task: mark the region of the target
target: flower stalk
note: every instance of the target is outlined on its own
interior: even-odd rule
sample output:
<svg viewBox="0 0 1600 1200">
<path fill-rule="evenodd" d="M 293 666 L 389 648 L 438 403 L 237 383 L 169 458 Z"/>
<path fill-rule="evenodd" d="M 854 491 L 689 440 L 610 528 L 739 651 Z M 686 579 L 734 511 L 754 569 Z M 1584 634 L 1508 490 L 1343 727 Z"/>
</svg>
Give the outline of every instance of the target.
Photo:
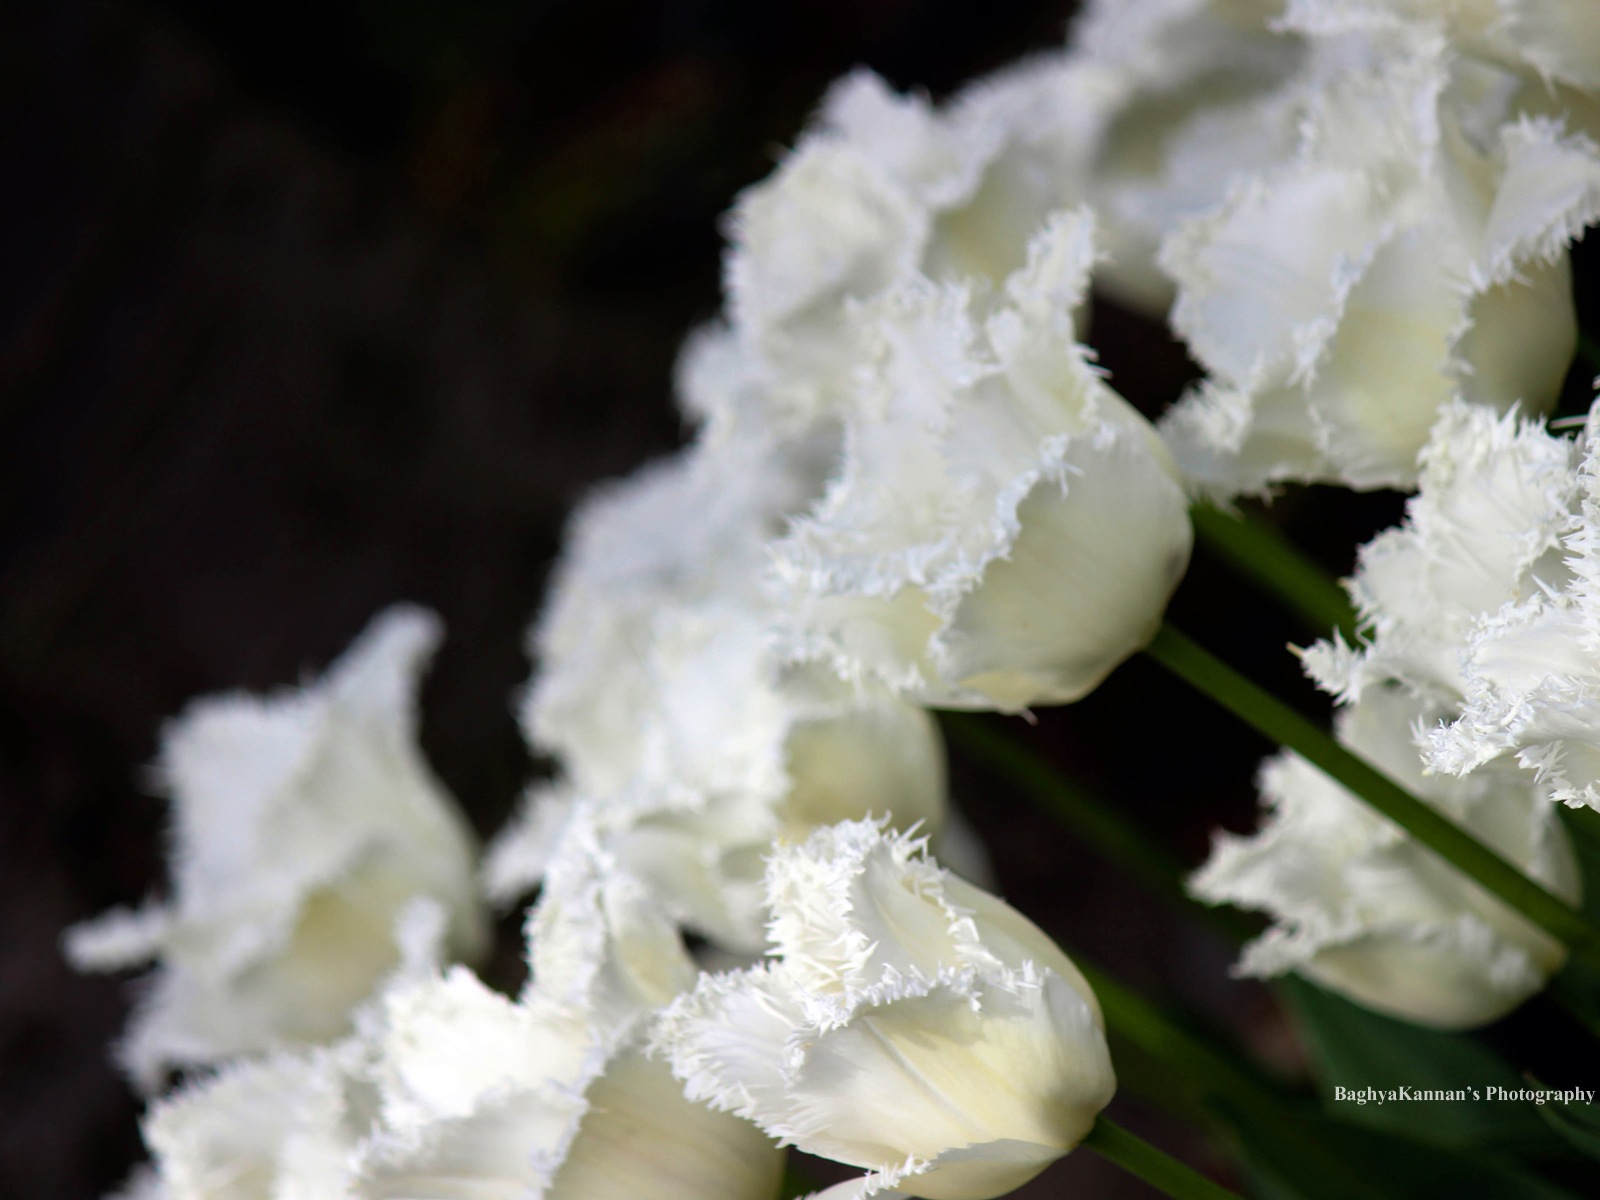
<svg viewBox="0 0 1600 1200">
<path fill-rule="evenodd" d="M 1355 638 L 1359 618 L 1338 584 L 1316 563 L 1274 526 L 1242 510 L 1230 512 L 1205 502 L 1193 506 L 1189 512 L 1200 544 L 1304 620 L 1319 637 L 1335 629 L 1348 639 Z"/>
<path fill-rule="evenodd" d="M 1236 1193 L 1224 1188 L 1127 1130 L 1101 1116 L 1081 1144 L 1105 1157 L 1175 1200 L 1239 1200 Z"/>
<path fill-rule="evenodd" d="M 1053 763 L 981 716 L 946 711 L 939 715 L 947 739 L 970 758 L 1012 786 L 1042 812 L 1140 883 L 1150 894 L 1200 915 L 1217 932 L 1237 942 L 1247 941 L 1260 931 L 1257 919 L 1235 908 L 1200 903 L 1181 883 L 1188 871 L 1176 858 L 1144 837 L 1102 796 L 1069 779 Z M 1109 1027 L 1124 1039 L 1140 1046 L 1157 1061 L 1183 1061 L 1185 1073 L 1204 1082 L 1207 1091 L 1243 1100 L 1247 1090 L 1257 1102 L 1270 1101 L 1271 1082 L 1255 1076 L 1248 1063 L 1228 1058 L 1183 1032 L 1154 1007 L 1078 955 L 1074 958 L 1102 1001 Z M 1569 971 L 1551 976 L 1545 993 L 1590 1035 L 1600 1037 L 1600 1013 L 1586 986 Z M 1565 825 L 1600 843 L 1593 810 L 1564 809 Z"/>
<path fill-rule="evenodd" d="M 1403 1186 L 1364 1176 L 1360 1167 L 1326 1144 L 1320 1133 L 1315 1111 L 1248 1060 L 1242 1059 L 1188 1031 L 1150 1001 L 1110 977 L 1079 955 L 1073 959 L 1099 1000 L 1110 1034 L 1164 1069 L 1170 1080 L 1197 1087 L 1199 1104 L 1238 1152 L 1238 1130 L 1242 1122 L 1264 1133 L 1314 1176 L 1326 1182 L 1331 1194 L 1364 1195 L 1383 1200 L 1403 1200 Z M 1083 1144 L 1113 1157 L 1091 1134 Z M 1157 1099 L 1171 1105 L 1174 1095 L 1170 1090 Z M 1160 1188 L 1162 1184 L 1141 1173 L 1140 1177 Z M 1113 1158 L 1131 1171 L 1140 1172 L 1122 1160 Z"/>
<path fill-rule="evenodd" d="M 1101 855 L 1129 873 L 1151 892 L 1166 899 L 1187 900 L 1180 883 L 1187 869 L 1167 851 L 1120 818 L 1100 797 L 1063 775 L 1055 766 L 979 716 L 948 711 L 941 713 L 941 725 L 950 742 L 997 777 L 1012 785 L 1040 810 L 1062 825 Z"/>
<path fill-rule="evenodd" d="M 1581 912 L 1543 888 L 1464 830 L 1340 744 L 1333 737 L 1165 622 L 1146 650 L 1157 662 L 1273 741 L 1290 748 L 1519 913 L 1566 944 L 1574 956 L 1600 965 L 1600 931 Z"/>
<path fill-rule="evenodd" d="M 1153 1003 L 1121 983 L 1078 953 L 1073 960 L 1092 988 L 1100 1004 L 1109 1032 L 1168 1068 L 1173 1075 L 1195 1085 L 1204 1096 L 1222 1098 L 1238 1108 L 1281 1105 L 1290 1098 L 1281 1086 L 1249 1062 L 1189 1032 Z"/>
</svg>

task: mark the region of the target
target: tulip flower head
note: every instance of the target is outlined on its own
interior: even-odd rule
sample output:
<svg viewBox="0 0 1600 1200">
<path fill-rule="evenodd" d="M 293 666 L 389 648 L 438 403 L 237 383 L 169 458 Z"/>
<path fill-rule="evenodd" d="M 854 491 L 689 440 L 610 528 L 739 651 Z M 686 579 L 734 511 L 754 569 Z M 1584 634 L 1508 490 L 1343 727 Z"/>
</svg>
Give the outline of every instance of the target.
<svg viewBox="0 0 1600 1200">
<path fill-rule="evenodd" d="M 1576 339 L 1567 248 L 1580 230 L 1600 216 L 1600 149 L 1557 117 L 1518 111 L 1511 88 L 1480 87 L 1437 31 L 1403 25 L 1372 35 L 1366 61 L 1333 76 L 1305 101 L 1297 152 L 1280 163 L 1236 181 L 1222 205 L 1174 230 L 1163 247 L 1162 263 L 1179 285 L 1171 322 L 1210 377 L 1164 418 L 1163 431 L 1196 487 L 1225 495 L 1263 491 L 1282 480 L 1327 480 L 1358 488 L 1414 486 L 1417 457 L 1442 406 L 1456 395 L 1501 410 L 1543 411 L 1556 399 Z"/>
<path fill-rule="evenodd" d="M 235 695 L 199 700 L 165 732 L 158 769 L 174 804 L 173 898 L 133 914 L 119 909 L 69 931 L 65 947 L 75 963 L 87 969 L 116 969 L 153 958 L 159 960 L 122 1047 L 123 1057 L 137 1077 L 152 1087 L 166 1066 L 205 1063 L 286 1044 L 330 1041 L 348 1030 L 352 1012 L 400 961 L 399 918 L 418 897 L 434 901 L 446 915 L 445 952 L 450 957 L 473 958 L 485 945 L 485 917 L 476 895 L 473 837 L 461 816 L 416 745 L 416 690 L 419 671 L 441 636 L 436 617 L 402 606 L 382 614 L 319 682 L 269 699 Z"/>
<path fill-rule="evenodd" d="M 556 756 L 564 772 L 558 783 L 537 788 L 491 850 L 486 875 L 492 895 L 509 900 L 542 878 L 561 830 L 580 807 L 585 829 L 640 878 L 652 880 L 667 908 L 682 925 L 729 947 L 756 953 L 763 943 L 759 912 L 761 855 L 775 836 L 803 836 L 815 825 L 887 810 L 901 826 L 943 827 L 946 801 L 942 744 L 930 716 L 881 688 L 851 688 L 829 680 L 781 680 L 770 629 L 778 617 L 761 586 L 769 545 L 787 515 L 819 486 L 816 462 L 771 442 L 701 446 L 601 492 L 580 510 L 568 554 L 559 568 L 552 600 L 534 635 L 539 663 L 522 715 L 531 743 Z"/>
<path fill-rule="evenodd" d="M 804 844 L 778 847 L 769 863 L 767 885 L 773 961 L 751 970 L 701 978 L 695 989 L 665 1010 L 652 1041 L 694 1098 L 754 1121 L 770 1134 L 809 1152 L 869 1169 L 868 1177 L 846 1191 L 863 1197 L 888 1189 L 938 1200 L 979 1200 L 1017 1188 L 1082 1140 L 1115 1088 L 1098 1005 L 1078 970 L 1038 929 L 1002 902 L 946 873 L 924 855 L 922 841 L 867 820 L 819 830 Z"/>
<path fill-rule="evenodd" d="M 1570 439 L 1547 433 L 1540 423 L 1457 400 L 1445 406 L 1420 457 L 1419 491 L 1408 503 L 1404 523 L 1381 533 L 1359 549 L 1357 569 L 1348 586 L 1367 632 L 1354 650 L 1338 639 L 1318 643 L 1302 654 L 1307 670 L 1323 689 L 1346 700 L 1359 699 L 1369 687 L 1395 680 L 1446 705 L 1459 703 L 1470 686 L 1462 672 L 1462 654 L 1478 626 L 1506 605 L 1523 605 L 1569 578 L 1561 547 L 1578 501 L 1577 448 Z"/>
<path fill-rule="evenodd" d="M 1565 478 L 1572 505 L 1559 542 L 1542 561 L 1538 588 L 1529 588 L 1483 619 L 1460 650 L 1466 698 L 1458 718 L 1431 733 L 1430 764 L 1437 770 L 1463 776 L 1509 757 L 1535 773 L 1549 797 L 1567 804 L 1600 809 L 1600 675 L 1595 652 L 1600 643 L 1600 454 L 1600 408 L 1592 408 L 1581 446 L 1581 460 Z"/>
<path fill-rule="evenodd" d="M 1184 494 L 1151 427 L 1105 383 L 1075 339 L 1072 312 L 1084 295 L 1094 254 L 1092 217 L 1074 211 L 1054 217 L 1031 243 L 1027 263 L 993 296 L 961 286 L 908 285 L 862 311 L 863 343 L 840 469 L 822 500 L 776 546 L 776 583 L 786 601 L 788 657 L 849 681 L 875 682 L 927 704 L 1006 710 L 1079 699 L 1154 634 L 1168 597 L 1186 568 L 1192 537 Z"/>
<path fill-rule="evenodd" d="M 1070 75 L 1048 61 L 1016 69 L 959 95 L 940 110 L 918 95 L 896 96 L 876 75 L 860 70 L 833 85 L 809 131 L 771 176 L 742 193 L 725 224 L 730 243 L 725 268 L 730 316 L 724 334 L 735 343 L 757 393 L 757 418 L 765 428 L 789 432 L 834 413 L 849 386 L 852 309 L 918 277 L 998 286 L 1025 262 L 1030 238 L 1049 216 L 1081 191 L 1082 167 L 1070 118 L 1088 98 Z M 699 402 L 689 406 L 723 424 L 735 415 L 727 407 Z"/>
<path fill-rule="evenodd" d="M 783 1160 L 778 1147 L 750 1124 L 687 1099 L 665 1066 L 644 1056 L 639 1038 L 648 1013 L 693 983 L 694 970 L 673 927 L 635 883 L 595 859 L 572 856 L 555 866 L 529 926 L 532 980 L 516 1002 L 490 991 L 463 969 L 389 993 L 372 1032 L 369 1076 L 375 1083 L 380 1115 L 356 1154 L 354 1195 L 364 1200 L 390 1200 L 429 1195 L 571 1200 L 648 1195 L 670 1200 L 774 1200 Z"/>
<path fill-rule="evenodd" d="M 1304 760 L 1286 751 L 1264 764 L 1259 785 L 1271 813 L 1262 831 L 1249 837 L 1219 834 L 1208 862 L 1191 883 L 1200 899 L 1267 911 L 1274 927 L 1247 947 L 1238 968 L 1243 975 L 1272 976 L 1295 970 L 1375 1011 L 1444 1030 L 1471 1028 L 1496 1020 L 1536 992 L 1566 959 L 1565 947 L 1380 816 Z M 1570 843 L 1530 775 L 1507 764 L 1466 781 L 1425 774 L 1415 735 L 1441 712 L 1399 687 L 1373 688 L 1340 713 L 1337 731 L 1342 742 L 1458 823 L 1547 889 L 1576 903 L 1582 887 Z"/>
</svg>

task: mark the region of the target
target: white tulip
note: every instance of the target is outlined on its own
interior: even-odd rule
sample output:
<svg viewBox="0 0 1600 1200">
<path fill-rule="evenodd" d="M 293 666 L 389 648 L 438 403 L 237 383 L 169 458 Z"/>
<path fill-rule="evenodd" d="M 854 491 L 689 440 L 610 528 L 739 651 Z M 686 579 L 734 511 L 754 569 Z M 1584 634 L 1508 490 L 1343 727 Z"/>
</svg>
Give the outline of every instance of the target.
<svg viewBox="0 0 1600 1200">
<path fill-rule="evenodd" d="M 1600 442 L 1596 411 L 1592 409 L 1579 464 L 1567 477 L 1572 505 L 1558 549 L 1553 547 L 1540 571 L 1539 586 L 1514 597 L 1476 627 L 1460 653 L 1466 698 L 1458 719 L 1432 732 L 1430 762 L 1436 769 L 1462 775 L 1508 755 L 1535 772 L 1550 797 L 1568 804 L 1600 808 L 1600 670 L 1596 664 L 1596 648 L 1600 643 Z"/>
<path fill-rule="evenodd" d="M 1160 242 L 1181 220 L 1198 215 L 1221 203 L 1233 178 L 1284 160 L 1293 148 L 1299 97 L 1326 68 L 1310 61 L 1303 39 L 1280 29 L 1272 20 L 1283 6 L 1276 0 L 1090 0 L 1075 23 L 1064 69 L 1079 93 L 1071 97 L 1082 147 L 1079 186 L 1060 203 L 1088 199 L 1096 210 L 1106 254 L 1096 269 L 1096 289 L 1155 320 L 1163 319 L 1173 298 L 1173 281 L 1157 266 Z"/>
<path fill-rule="evenodd" d="M 1494 87 L 1489 66 L 1461 67 L 1442 37 L 1402 24 L 1375 38 L 1376 52 L 1364 66 L 1337 74 L 1308 98 L 1294 157 L 1236 182 L 1223 205 L 1175 230 L 1163 247 L 1162 262 L 1179 286 L 1171 321 L 1210 377 L 1166 416 L 1162 430 L 1196 488 L 1225 495 L 1264 490 L 1283 480 L 1328 480 L 1354 487 L 1414 486 L 1417 456 L 1441 406 L 1455 395 L 1496 408 L 1540 411 L 1555 400 L 1576 340 L 1566 246 L 1600 214 L 1600 150 L 1554 118 L 1517 116 L 1514 87 Z"/>
<path fill-rule="evenodd" d="M 700 632 L 728 615 L 760 621 L 762 605 L 759 586 L 769 541 L 782 533 L 788 518 L 821 494 L 835 449 L 832 439 L 781 445 L 768 438 L 742 438 L 733 444 L 691 448 L 595 490 L 574 512 L 545 607 L 529 638 L 536 667 L 520 716 L 532 746 L 559 759 L 579 790 L 607 795 L 626 787 L 654 756 L 675 776 L 719 775 L 740 769 L 692 762 L 696 749 L 676 750 L 658 726 L 674 716 L 671 678 L 693 675 L 680 661 L 719 651 Z M 748 658 L 748 638 L 740 638 L 739 652 L 715 672 L 743 687 L 757 680 L 761 664 Z M 740 759 L 762 759 L 767 750 L 742 742 L 731 752 Z M 771 697 L 758 701 L 768 711 L 780 704 Z"/>
<path fill-rule="evenodd" d="M 581 510 L 536 637 L 539 664 L 523 716 L 532 744 L 556 755 L 565 773 L 556 785 L 536 789 L 489 853 L 485 880 L 496 899 L 510 899 L 540 880 L 574 806 L 583 808 L 586 827 L 629 871 L 651 883 L 676 921 L 731 948 L 758 951 L 763 939 L 757 909 L 762 853 L 777 836 L 803 836 L 813 825 L 888 811 L 902 827 L 942 828 L 946 803 L 942 744 L 930 716 L 879 688 L 851 688 L 830 681 L 780 680 L 769 633 L 778 616 L 760 587 L 770 542 L 821 475 L 815 463 L 772 442 L 736 441 L 701 445 L 602 493 Z"/>
<path fill-rule="evenodd" d="M 469 829 L 416 745 L 416 692 L 419 673 L 441 635 L 433 615 L 404 606 L 382 614 L 319 682 L 265 699 L 239 694 L 198 700 L 164 735 L 158 772 L 174 804 L 173 897 L 134 914 L 119 910 L 68 931 L 65 948 L 83 969 L 117 969 L 154 958 L 159 962 L 121 1049 L 124 1060 L 145 1086 L 154 1086 L 166 1066 L 209 1062 L 294 1042 L 326 1042 L 348 1031 L 351 1012 L 401 960 L 401 917 L 419 898 L 437 903 L 443 911 L 445 953 L 467 959 L 483 950 L 487 923 L 476 893 L 475 846 Z"/>
<path fill-rule="evenodd" d="M 1600 36 L 1595 31 L 1593 7 L 1586 0 L 1287 0 L 1284 21 L 1293 28 L 1328 30 L 1367 26 L 1386 19 L 1424 22 L 1448 34 L 1461 52 L 1510 65 L 1537 78 L 1545 85 L 1563 84 L 1592 92 L 1600 88 Z"/>
<path fill-rule="evenodd" d="M 353 1073 L 352 1045 L 231 1062 L 215 1075 L 188 1082 L 172 1095 L 152 1105 L 143 1122 L 144 1137 L 153 1155 L 153 1166 L 142 1171 L 134 1196 L 157 1200 L 345 1200 L 351 1180 L 348 1162 L 367 1123 Z"/>
<path fill-rule="evenodd" d="M 1295 970 L 1369 1008 L 1419 1024 L 1448 1029 L 1471 1028 L 1495 1020 L 1538 991 L 1566 959 L 1564 946 L 1482 889 L 1302 759 L 1287 752 L 1267 761 L 1259 783 L 1271 814 L 1261 832 L 1248 837 L 1218 834 L 1211 858 L 1190 884 L 1201 899 L 1267 911 L 1274 927 L 1247 947 L 1238 968 L 1241 975 L 1272 976 Z M 1507 764 L 1463 782 L 1425 773 L 1415 737 L 1444 711 L 1397 688 L 1370 688 L 1358 703 L 1340 712 L 1339 740 L 1441 811 L 1545 887 L 1575 903 L 1582 893 L 1579 875 L 1566 834 L 1529 776 Z"/>
<path fill-rule="evenodd" d="M 517 1002 L 492 993 L 462 968 L 434 980 L 390 990 L 372 1034 L 370 1077 L 375 1081 L 380 1116 L 355 1157 L 353 1194 L 365 1200 L 427 1196 L 443 1200 L 623 1200 L 645 1194 L 671 1200 L 774 1200 L 781 1174 L 782 1151 L 751 1125 L 687 1099 L 665 1066 L 645 1058 L 638 1044 L 641 1025 L 651 1010 L 693 983 L 694 971 L 676 934 L 646 892 L 594 856 L 574 852 L 555 866 L 529 927 L 532 980 Z"/>
<path fill-rule="evenodd" d="M 1579 889 L 1570 849 L 1537 780 L 1508 761 L 1490 765 L 1467 781 L 1425 772 L 1424 749 L 1446 735 L 1427 726 L 1457 720 L 1475 686 L 1468 652 L 1501 617 L 1538 601 L 1572 577 L 1560 553 L 1581 489 L 1573 443 L 1513 414 L 1456 401 L 1445 406 L 1421 457 L 1420 491 L 1408 504 L 1406 521 L 1363 546 L 1350 588 L 1368 631 L 1362 643 L 1322 642 L 1303 654 L 1308 673 L 1347 704 L 1337 726 L 1344 742 L 1552 890 L 1572 899 Z M 1261 833 L 1248 839 L 1224 835 L 1193 886 L 1203 897 L 1267 910 L 1277 924 L 1248 949 L 1240 969 L 1253 975 L 1300 971 L 1370 1007 L 1428 1025 L 1462 1029 L 1498 1018 L 1539 988 L 1565 957 L 1562 948 L 1296 756 L 1284 754 L 1266 764 L 1260 784 L 1273 813 Z"/>
<path fill-rule="evenodd" d="M 703 977 L 693 992 L 669 1006 L 652 1039 L 692 1097 L 754 1121 L 776 1138 L 872 1172 L 849 1192 L 866 1196 L 890 1187 L 911 1195 L 958 1200 L 997 1196 L 1027 1181 L 1082 1140 L 1115 1088 L 1098 1005 L 1080 973 L 1052 942 L 1011 907 L 946 873 L 923 856 L 921 840 L 885 832 L 881 823 L 855 822 L 817 831 L 804 845 L 779 846 L 769 862 L 767 884 L 774 961 L 746 971 Z"/>
<path fill-rule="evenodd" d="M 1073 310 L 1083 297 L 1093 256 L 1092 221 L 1084 212 L 1054 217 L 1030 244 L 1028 262 L 993 296 L 959 285 L 907 284 L 859 312 L 862 343 L 846 424 L 844 461 L 824 498 L 776 546 L 776 573 L 790 659 L 852 682 L 876 682 L 928 704 L 1010 710 L 1078 699 L 1153 635 L 1168 597 L 1186 567 L 1192 537 L 1184 497 L 1154 431 L 1105 382 L 1074 337 Z"/>
<path fill-rule="evenodd" d="M 740 348 L 716 355 L 722 370 L 742 359 L 743 389 L 690 387 L 686 407 L 723 425 L 738 419 L 737 403 L 756 410 L 744 416 L 771 430 L 803 429 L 833 413 L 848 385 L 853 305 L 876 297 L 913 278 L 978 280 L 997 285 L 1024 263 L 1030 237 L 1050 214 L 1081 193 L 1083 161 L 1073 120 L 1088 110 L 1093 86 L 1046 59 L 979 82 L 938 110 L 920 96 L 895 96 L 877 76 L 860 70 L 833 85 L 812 126 L 774 174 L 741 194 L 726 223 L 730 242 L 726 270 L 730 322 L 722 334 Z"/>
<path fill-rule="evenodd" d="M 1367 687 L 1397 680 L 1446 704 L 1459 703 L 1469 686 L 1462 674 L 1462 654 L 1478 625 L 1506 605 L 1526 602 L 1568 578 L 1560 547 L 1578 499 L 1577 452 L 1572 440 L 1545 432 L 1541 424 L 1458 401 L 1446 404 L 1420 457 L 1419 491 L 1408 503 L 1403 524 L 1382 533 L 1360 548 L 1356 573 L 1348 586 L 1368 632 L 1357 649 L 1337 641 L 1320 643 L 1303 654 L 1308 671 L 1324 689 L 1346 699 L 1358 699 Z"/>
<path fill-rule="evenodd" d="M 329 1048 L 230 1063 L 214 1078 L 188 1085 L 153 1108 L 144 1125 L 154 1162 L 134 1182 L 148 1200 L 373 1200 L 380 1197 L 445 1200 L 622 1200 L 643 1194 L 688 1200 L 774 1200 L 781 1171 L 781 1150 L 749 1124 L 687 1100 L 665 1066 L 646 1059 L 638 1046 L 641 1024 L 651 1011 L 691 984 L 695 973 L 675 932 L 633 882 L 591 858 L 573 857 L 556 869 L 529 927 L 533 980 L 517 1001 L 492 992 L 464 967 L 399 975 L 357 1015 L 357 1033 Z"/>
</svg>

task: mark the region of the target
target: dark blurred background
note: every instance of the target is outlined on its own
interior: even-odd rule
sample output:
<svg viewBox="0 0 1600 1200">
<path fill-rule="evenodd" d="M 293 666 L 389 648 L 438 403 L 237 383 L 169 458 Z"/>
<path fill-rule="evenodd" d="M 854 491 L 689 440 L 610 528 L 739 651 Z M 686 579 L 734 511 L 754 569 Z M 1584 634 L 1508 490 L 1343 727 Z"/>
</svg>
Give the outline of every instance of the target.
<svg viewBox="0 0 1600 1200">
<path fill-rule="evenodd" d="M 437 608 L 450 630 L 425 694 L 425 748 L 485 837 L 501 825 L 530 769 L 510 715 L 510 694 L 528 673 L 520 645 L 571 503 L 588 487 L 680 442 L 668 381 L 680 339 L 719 307 L 719 217 L 738 189 L 764 175 L 830 80 L 859 62 L 937 96 L 1028 51 L 1059 45 L 1072 5 L 1062 0 L 586 3 L 420 0 L 126 3 L 65 0 L 0 6 L 0 972 L 0 1195 L 90 1200 L 116 1184 L 139 1153 L 135 1103 L 106 1052 L 126 1016 L 128 980 L 71 975 L 56 947 L 63 926 L 163 886 L 164 805 L 144 785 L 161 721 L 199 692 L 291 684 L 335 655 L 375 610 L 404 597 Z M 1150 994 L 1177 996 L 1292 1072 L 1301 1053 L 1264 989 L 1227 980 L 1230 946 L 1137 887 L 959 756 L 957 795 L 994 852 L 1001 891 L 1047 928 Z M 1186 862 L 1199 862 L 1213 825 L 1250 826 L 1258 744 L 1143 662 L 1132 662 L 1088 701 L 1014 730 L 1125 808 Z M 1282 646 L 1310 636 L 1200 556 L 1175 612 L 1216 646 L 1320 712 Z M 1163 331 L 1098 305 L 1093 337 L 1116 382 L 1150 412 L 1177 393 L 1192 369 Z M 1335 572 L 1349 570 L 1355 543 L 1399 514 L 1398 499 L 1299 494 L 1276 515 Z M 1135 1197 L 1155 1194 L 1088 1154 L 1076 1154 L 1026 1190 L 1026 1196 Z M 1229 1169 L 1194 1129 L 1119 1099 L 1121 1119 L 1225 1180 Z M 515 920 L 507 920 L 501 973 L 515 971 Z"/>
</svg>

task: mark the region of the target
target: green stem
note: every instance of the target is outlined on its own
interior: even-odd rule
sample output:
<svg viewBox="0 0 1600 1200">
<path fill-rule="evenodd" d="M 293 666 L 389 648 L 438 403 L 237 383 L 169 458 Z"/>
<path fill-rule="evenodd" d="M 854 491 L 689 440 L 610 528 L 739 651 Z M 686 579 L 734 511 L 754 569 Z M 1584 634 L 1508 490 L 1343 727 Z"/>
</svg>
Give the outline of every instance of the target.
<svg viewBox="0 0 1600 1200">
<path fill-rule="evenodd" d="M 1101 1116 L 1081 1143 L 1131 1173 L 1175 1200 L 1240 1200 L 1237 1194 L 1224 1188 L 1137 1136 Z"/>
<path fill-rule="evenodd" d="M 1348 639 L 1354 639 L 1359 619 L 1340 586 L 1315 562 L 1271 524 L 1240 511 L 1231 513 L 1201 502 L 1189 512 L 1199 541 L 1209 550 L 1303 618 L 1320 637 L 1336 629 Z"/>
<path fill-rule="evenodd" d="M 1576 348 L 1578 357 L 1584 360 L 1589 370 L 1600 372 L 1600 343 L 1588 333 L 1580 331 Z"/>
<path fill-rule="evenodd" d="M 1021 744 L 986 717 L 948 711 L 940 714 L 942 728 L 953 745 L 996 777 L 1011 784 L 1026 799 L 1160 899 L 1190 909 L 1225 936 L 1243 942 L 1260 931 L 1260 921 L 1235 909 L 1207 906 L 1190 896 L 1181 882 L 1190 872 L 1179 860 L 1144 835 L 1103 797 L 1073 782 L 1045 758 Z"/>
<path fill-rule="evenodd" d="M 946 710 L 939 714 L 945 735 L 963 754 L 1010 784 L 1044 813 L 1072 832 L 1093 851 L 1120 868 L 1159 899 L 1188 909 L 1225 937 L 1242 943 L 1259 933 L 1260 919 L 1234 908 L 1209 906 L 1194 899 L 1180 883 L 1186 872 L 1178 860 L 1143 836 L 1103 797 L 1072 782 L 1047 759 L 1026 747 L 988 718 Z M 1156 1009 L 1073 955 L 1102 1002 L 1109 1026 L 1127 1041 L 1139 1045 L 1155 1063 L 1183 1062 L 1185 1075 L 1204 1079 L 1207 1092 L 1235 1092 L 1242 1077 L 1250 1076 L 1270 1090 L 1276 1087 L 1242 1062 L 1211 1051 L 1204 1042 L 1189 1036 Z M 1545 994 L 1589 1034 L 1600 1040 L 1600 1008 L 1594 990 L 1575 977 L 1571 968 L 1550 978 Z M 1574 837 L 1590 836 L 1600 845 L 1600 813 L 1586 809 L 1562 811 Z M 1582 822 L 1583 833 L 1573 828 Z M 1235 1094 L 1236 1104 L 1246 1099 Z"/>
<path fill-rule="evenodd" d="M 1600 1042 L 1600 1011 L 1597 1007 L 1591 973 L 1569 968 L 1549 978 L 1545 992 L 1570 1018 L 1592 1037 Z"/>
<path fill-rule="evenodd" d="M 1213 1045 L 1174 1022 L 1159 1007 L 1123 985 L 1075 952 L 1071 957 L 1093 991 L 1101 1007 L 1108 1031 L 1136 1048 L 1169 1071 L 1171 1078 L 1192 1085 L 1201 1100 L 1211 1097 L 1225 1098 L 1237 1106 L 1280 1105 L 1289 1099 L 1282 1086 L 1262 1074 L 1253 1064 Z"/>
<path fill-rule="evenodd" d="M 1600 964 L 1600 932 L 1582 913 L 1529 878 L 1501 856 L 1343 746 L 1328 733 L 1252 682 L 1166 623 L 1146 650 L 1155 660 L 1270 739 L 1294 751 L 1501 900 L 1563 942 L 1576 957 Z"/>
<path fill-rule="evenodd" d="M 1043 757 L 1026 748 L 984 718 L 968 714 L 941 712 L 941 724 L 952 744 L 999 779 L 1008 782 L 1039 809 L 1072 832 L 1095 851 L 1125 871 L 1151 892 L 1168 901 L 1190 902 L 1180 882 L 1188 871 L 1178 860 L 1133 827 L 1104 800 L 1068 779 Z"/>
<path fill-rule="evenodd" d="M 1248 1128 L 1271 1140 L 1285 1155 L 1327 1186 L 1319 1195 L 1361 1196 L 1373 1200 L 1402 1200 L 1406 1192 L 1385 1179 L 1374 1178 L 1327 1144 L 1322 1131 L 1327 1119 L 1246 1060 L 1239 1059 L 1177 1025 L 1157 1007 L 1074 955 L 1074 961 L 1094 990 L 1104 1013 L 1107 1030 L 1159 1067 L 1167 1089 L 1154 1099 L 1173 1110 L 1180 1097 L 1192 1093 L 1201 1110 L 1228 1132 L 1239 1151 L 1239 1130 Z"/>
</svg>

